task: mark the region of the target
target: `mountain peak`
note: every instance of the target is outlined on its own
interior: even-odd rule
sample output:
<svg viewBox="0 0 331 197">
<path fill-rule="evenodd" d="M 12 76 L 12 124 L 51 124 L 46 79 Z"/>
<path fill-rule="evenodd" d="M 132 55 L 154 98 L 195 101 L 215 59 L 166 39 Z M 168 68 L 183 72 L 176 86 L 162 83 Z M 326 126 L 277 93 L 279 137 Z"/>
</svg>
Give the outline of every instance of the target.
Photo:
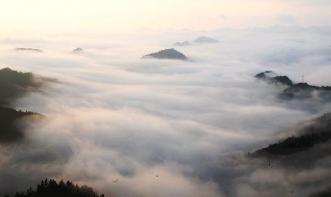
<svg viewBox="0 0 331 197">
<path fill-rule="evenodd" d="M 166 49 L 153 53 L 143 56 L 143 58 L 151 58 L 162 59 L 166 59 L 183 60 L 187 60 L 188 58 L 182 53 L 173 48 L 169 48 L 171 49 Z"/>
</svg>

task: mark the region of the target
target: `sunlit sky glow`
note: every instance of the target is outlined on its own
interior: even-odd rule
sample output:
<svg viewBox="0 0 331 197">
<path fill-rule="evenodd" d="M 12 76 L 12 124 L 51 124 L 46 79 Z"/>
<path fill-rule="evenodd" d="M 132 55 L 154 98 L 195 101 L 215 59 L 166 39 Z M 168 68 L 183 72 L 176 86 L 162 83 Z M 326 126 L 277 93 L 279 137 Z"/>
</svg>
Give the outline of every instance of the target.
<svg viewBox="0 0 331 197">
<path fill-rule="evenodd" d="M 282 24 L 291 25 L 326 25 L 328 20 L 331 16 L 329 11 L 331 3 L 323 0 L 312 1 L 304 0 L 270 0 L 266 1 L 260 0 L 149 0 L 54 0 L 16 0 L 6 1 L 2 0 L 0 11 L 0 23 L 2 27 L 2 34 L 37 33 L 62 32 L 76 32 L 80 31 L 97 32 L 127 32 L 140 30 L 151 31 L 182 30 L 205 31 L 227 27 L 238 27 L 269 26 Z"/>
</svg>

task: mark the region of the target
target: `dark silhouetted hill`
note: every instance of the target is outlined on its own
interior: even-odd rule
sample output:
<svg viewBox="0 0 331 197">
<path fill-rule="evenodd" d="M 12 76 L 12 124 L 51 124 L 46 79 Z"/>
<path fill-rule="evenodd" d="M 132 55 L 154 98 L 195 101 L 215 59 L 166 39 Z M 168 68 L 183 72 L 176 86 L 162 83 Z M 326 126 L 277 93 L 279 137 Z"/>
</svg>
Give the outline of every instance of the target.
<svg viewBox="0 0 331 197">
<path fill-rule="evenodd" d="M 267 147 L 257 151 L 252 155 L 259 156 L 266 156 L 271 155 L 275 156 L 280 155 L 287 155 L 294 154 L 300 152 L 305 151 L 317 145 L 322 144 L 328 142 L 331 138 L 331 113 L 328 113 L 314 120 L 309 124 L 300 129 L 297 132 L 299 135 L 291 137 L 277 143 L 270 145 Z"/>
<path fill-rule="evenodd" d="M 307 83 L 297 83 L 284 90 L 280 95 L 281 98 L 284 99 L 306 99 L 315 98 L 320 99 L 324 101 L 331 101 L 331 87 L 329 86 L 316 86 L 310 85 Z"/>
<path fill-rule="evenodd" d="M 32 73 L 25 73 L 12 70 L 9 68 L 4 68 L 0 70 L 0 105 L 6 105 L 11 103 L 16 99 L 22 96 L 29 91 L 35 90 L 39 89 L 42 85 L 42 81 L 37 81 Z"/>
<path fill-rule="evenodd" d="M 96 193 L 93 189 L 87 186 L 80 186 L 76 185 L 69 181 L 65 182 L 62 181 L 58 182 L 54 181 L 56 180 L 47 180 L 43 181 L 38 185 L 37 185 L 36 189 L 29 188 L 27 191 L 23 192 L 17 192 L 15 195 L 11 196 L 4 196 L 7 197 L 104 197 L 103 193 L 100 195 Z"/>
<path fill-rule="evenodd" d="M 325 102 L 330 102 L 331 100 L 331 87 L 329 86 L 317 86 L 311 85 L 307 83 L 293 83 L 291 79 L 290 78 L 286 76 L 282 76 L 278 75 L 272 71 L 266 71 L 255 75 L 257 79 L 265 81 L 271 84 L 281 84 L 287 86 L 279 95 L 279 98 L 283 100 L 291 100 L 296 99 L 300 100 L 313 99 Z"/>
<path fill-rule="evenodd" d="M 153 53 L 143 56 L 143 58 L 148 58 L 165 59 L 182 60 L 187 60 L 188 58 L 182 53 L 174 49 L 166 49 L 155 53 Z"/>
<path fill-rule="evenodd" d="M 266 82 L 274 84 L 280 84 L 288 86 L 292 86 L 293 84 L 292 80 L 288 79 L 290 78 L 286 76 L 282 76 L 278 75 L 272 71 L 266 71 L 261 73 L 260 73 L 256 75 L 255 74 L 255 78 L 266 81 Z"/>
<path fill-rule="evenodd" d="M 25 118 L 40 118 L 43 116 L 42 115 L 35 113 L 31 112 L 27 112 L 17 111 L 13 109 L 2 107 L 0 107 L 0 142 L 1 144 L 5 143 L 6 144 L 16 142 L 22 139 L 23 139 L 24 135 L 24 124 L 19 124 L 19 121 L 23 120 Z"/>
<path fill-rule="evenodd" d="M 24 136 L 25 125 L 22 120 L 27 120 L 27 118 L 38 117 L 42 117 L 39 113 L 17 111 L 9 107 L 13 105 L 15 100 L 23 96 L 27 93 L 31 91 L 36 91 L 41 87 L 43 82 L 36 80 L 32 73 L 25 73 L 12 70 L 9 68 L 5 68 L 0 70 L 0 143 L 3 144 L 13 143 L 21 140 Z"/>
</svg>

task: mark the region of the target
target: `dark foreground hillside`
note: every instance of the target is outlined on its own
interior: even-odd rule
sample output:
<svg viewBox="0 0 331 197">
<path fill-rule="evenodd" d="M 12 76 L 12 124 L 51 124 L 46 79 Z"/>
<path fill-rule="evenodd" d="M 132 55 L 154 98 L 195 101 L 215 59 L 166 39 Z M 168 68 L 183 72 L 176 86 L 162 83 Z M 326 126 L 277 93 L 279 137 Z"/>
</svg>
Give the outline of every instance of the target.
<svg viewBox="0 0 331 197">
<path fill-rule="evenodd" d="M 58 182 L 54 181 L 56 180 L 47 180 L 47 179 L 38 184 L 36 188 L 31 188 L 31 187 L 24 192 L 17 192 L 15 195 L 11 196 L 6 195 L 5 197 L 104 197 L 103 193 L 100 195 L 96 193 L 93 189 L 87 186 L 80 186 L 76 185 L 69 181 L 65 182 L 62 181 Z"/>
<path fill-rule="evenodd" d="M 288 155 L 293 154 L 307 150 L 311 148 L 320 144 L 327 143 L 331 138 L 331 113 L 328 113 L 314 120 L 309 124 L 303 127 L 296 132 L 300 134 L 297 136 L 290 137 L 284 140 L 274 144 L 270 145 L 267 147 L 256 151 L 255 155 L 259 156 L 266 155 L 271 155 L 275 156 L 280 155 Z"/>
<path fill-rule="evenodd" d="M 330 197 L 331 195 L 331 188 L 330 188 L 328 189 L 327 189 L 323 191 L 315 193 L 310 195 L 310 197 Z"/>
<path fill-rule="evenodd" d="M 42 117 L 40 114 L 31 112 L 24 111 L 18 111 L 12 108 L 15 104 L 16 99 L 18 99 L 31 92 L 40 90 L 46 79 L 47 78 L 38 78 L 33 74 L 29 72 L 26 73 L 13 70 L 9 68 L 0 69 L 0 144 L 4 144 L 13 143 L 18 141 L 24 138 L 24 131 L 26 125 L 22 124 L 22 120 L 29 118 L 29 120 Z"/>
</svg>

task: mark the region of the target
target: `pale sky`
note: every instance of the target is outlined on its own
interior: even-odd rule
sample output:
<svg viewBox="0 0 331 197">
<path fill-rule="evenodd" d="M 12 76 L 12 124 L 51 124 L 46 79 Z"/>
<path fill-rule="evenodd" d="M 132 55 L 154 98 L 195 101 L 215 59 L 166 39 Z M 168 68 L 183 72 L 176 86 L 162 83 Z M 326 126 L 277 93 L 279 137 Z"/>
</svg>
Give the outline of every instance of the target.
<svg viewBox="0 0 331 197">
<path fill-rule="evenodd" d="M 184 29 L 196 31 L 205 31 L 227 27 L 244 27 L 276 25 L 282 24 L 291 25 L 301 25 L 305 26 L 314 25 L 329 25 L 331 2 L 326 0 L 9 0 L 0 0 L 1 4 L 0 11 L 0 23 L 2 28 L 2 34 L 33 32 L 73 32 L 77 31 L 126 32 L 144 30 L 160 31 L 169 30 L 179 30 Z"/>
</svg>

